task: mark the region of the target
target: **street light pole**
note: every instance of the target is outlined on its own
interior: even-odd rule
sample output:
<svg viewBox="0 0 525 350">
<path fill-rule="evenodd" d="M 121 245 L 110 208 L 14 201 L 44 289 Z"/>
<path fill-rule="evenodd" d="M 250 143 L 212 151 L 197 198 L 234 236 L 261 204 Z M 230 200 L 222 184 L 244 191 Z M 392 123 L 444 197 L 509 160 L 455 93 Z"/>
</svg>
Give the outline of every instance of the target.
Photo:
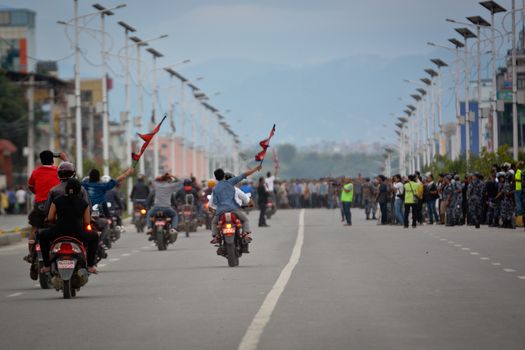
<svg viewBox="0 0 525 350">
<path fill-rule="evenodd" d="M 107 93 L 107 74 L 106 59 L 105 36 L 105 16 L 111 16 L 115 14 L 112 11 L 108 10 L 103 6 L 99 4 L 95 4 L 92 6 L 100 12 L 101 24 L 101 57 L 102 63 L 101 68 L 102 72 L 102 124 L 103 138 L 102 142 L 103 154 L 103 171 L 104 175 L 109 175 L 109 123 Z"/>
<path fill-rule="evenodd" d="M 468 164 L 470 156 L 470 108 L 469 93 L 470 71 L 470 67 L 468 61 L 468 47 L 467 43 L 469 38 L 474 38 L 477 36 L 468 29 L 464 27 L 465 28 L 458 28 L 454 29 L 464 38 L 464 63 L 465 85 L 465 121 L 466 141 L 466 145 L 465 149 L 466 153 L 466 169 L 468 172 Z"/>
<path fill-rule="evenodd" d="M 132 147 L 131 141 L 132 127 L 132 123 L 129 88 L 130 82 L 129 56 L 128 49 L 129 33 L 137 30 L 124 22 L 121 21 L 117 23 L 124 28 L 125 34 L 125 39 L 124 43 L 125 47 L 125 113 L 126 139 L 126 150 L 125 154 L 126 164 L 128 167 L 132 167 L 132 160 L 130 154 Z M 128 214 L 132 214 L 132 208 L 131 201 L 129 196 L 132 190 L 132 178 L 128 176 L 127 182 Z M 140 62 L 137 63 L 140 65 Z"/>
<path fill-rule="evenodd" d="M 512 0 L 512 114 L 513 136 L 513 158 L 516 162 L 518 159 L 518 127 L 517 104 L 517 81 L 516 58 L 516 23 L 515 4 L 515 0 Z"/>
<path fill-rule="evenodd" d="M 79 35 L 78 0 L 74 0 L 74 15 L 75 37 L 75 66 L 74 70 L 75 80 L 75 129 L 76 151 L 76 172 L 78 176 L 82 178 L 83 174 L 83 163 L 82 140 L 82 127 L 81 102 L 80 79 L 80 58 Z"/>
<path fill-rule="evenodd" d="M 491 12 L 491 37 L 492 71 L 492 83 L 491 96 L 492 122 L 493 126 L 492 135 L 492 151 L 497 152 L 499 145 L 499 130 L 498 126 L 497 103 L 497 77 L 496 58 L 497 60 L 496 46 L 495 31 L 496 33 L 495 24 L 495 13 L 506 12 L 506 9 L 501 6 L 493 1 L 484 1 L 479 3 Z"/>
<path fill-rule="evenodd" d="M 153 61 L 153 77 L 152 75 L 154 92 L 153 94 L 152 109 L 153 109 L 152 118 L 153 123 L 156 124 L 156 115 L 158 112 L 158 98 L 159 100 L 158 92 L 159 86 L 158 88 L 157 75 L 157 58 L 163 57 L 163 54 L 152 48 L 148 48 L 147 51 L 152 55 Z M 153 172 L 153 176 L 156 177 L 159 175 L 159 137 L 151 141 L 154 142 Z"/>
</svg>

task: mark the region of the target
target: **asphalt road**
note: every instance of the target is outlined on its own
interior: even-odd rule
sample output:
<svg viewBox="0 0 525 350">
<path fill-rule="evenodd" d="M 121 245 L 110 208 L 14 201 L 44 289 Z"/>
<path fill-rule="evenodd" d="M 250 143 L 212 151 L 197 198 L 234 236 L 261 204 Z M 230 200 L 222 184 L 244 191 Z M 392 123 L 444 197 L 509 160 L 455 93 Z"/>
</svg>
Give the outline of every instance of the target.
<svg viewBox="0 0 525 350">
<path fill-rule="evenodd" d="M 87 349 L 356 349 L 525 349 L 525 233 L 521 230 L 450 228 L 439 226 L 424 226 L 413 229 L 377 225 L 371 221 L 364 221 L 362 212 L 354 210 L 354 227 L 343 227 L 337 210 L 305 210 L 303 227 L 299 210 L 281 210 L 269 222 L 272 227 L 255 230 L 251 254 L 241 257 L 239 268 L 230 268 L 209 243 L 209 233 L 202 230 L 188 238 L 182 237 L 166 251 L 160 252 L 131 228 L 110 252 L 110 257 L 99 266 L 100 274 L 92 277 L 74 300 L 65 300 L 54 290 L 40 290 L 28 276 L 28 265 L 20 259 L 26 248 L 20 245 L 0 249 L 0 349 L 49 349 L 64 348 Z M 256 213 L 251 213 L 251 221 L 256 222 Z"/>
</svg>

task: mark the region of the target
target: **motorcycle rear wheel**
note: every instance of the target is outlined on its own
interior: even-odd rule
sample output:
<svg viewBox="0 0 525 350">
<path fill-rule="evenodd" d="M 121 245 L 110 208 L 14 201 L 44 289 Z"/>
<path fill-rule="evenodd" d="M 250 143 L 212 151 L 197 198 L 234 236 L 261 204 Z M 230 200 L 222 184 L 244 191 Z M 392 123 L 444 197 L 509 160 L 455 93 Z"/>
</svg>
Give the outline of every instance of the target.
<svg viewBox="0 0 525 350">
<path fill-rule="evenodd" d="M 39 272 L 38 276 L 40 287 L 43 289 L 50 289 L 51 283 L 47 273 L 43 273 Z M 39 263 L 39 271 L 42 269 L 43 265 L 43 263 Z"/>
<path fill-rule="evenodd" d="M 70 280 L 64 280 L 63 283 L 63 298 L 66 299 L 71 299 L 72 295 L 71 282 Z"/>
<path fill-rule="evenodd" d="M 156 243 L 159 251 L 167 250 L 166 249 L 166 243 L 164 237 L 164 232 L 162 231 L 157 231 L 156 234 Z"/>
<path fill-rule="evenodd" d="M 239 265 L 239 259 L 237 255 L 235 243 L 227 243 L 225 244 L 226 248 L 226 253 L 228 261 L 228 265 L 231 267 L 234 267 Z"/>
</svg>

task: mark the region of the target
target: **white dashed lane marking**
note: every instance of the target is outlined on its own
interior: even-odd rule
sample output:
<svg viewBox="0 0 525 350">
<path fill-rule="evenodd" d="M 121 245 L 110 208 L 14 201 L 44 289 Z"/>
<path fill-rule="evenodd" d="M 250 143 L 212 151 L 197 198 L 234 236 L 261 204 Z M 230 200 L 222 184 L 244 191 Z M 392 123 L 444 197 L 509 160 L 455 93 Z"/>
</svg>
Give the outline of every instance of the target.
<svg viewBox="0 0 525 350">
<path fill-rule="evenodd" d="M 99 264 L 98 267 L 104 267 L 108 264 Z"/>
<path fill-rule="evenodd" d="M 517 276 L 518 279 L 525 280 L 525 276 Z"/>
<path fill-rule="evenodd" d="M 506 269 L 503 269 L 503 271 L 510 273 L 516 272 L 516 270 L 508 268 L 504 268 Z"/>
<path fill-rule="evenodd" d="M 490 258 L 486 257 L 480 257 L 480 260 L 490 260 Z"/>
<path fill-rule="evenodd" d="M 460 244 L 456 244 L 453 246 L 458 247 L 462 247 L 462 245 Z"/>
<path fill-rule="evenodd" d="M 11 294 L 6 297 L 16 297 L 21 295 L 25 293 L 22 292 L 18 292 Z"/>
<path fill-rule="evenodd" d="M 132 255 L 129 253 L 125 253 L 121 254 L 122 257 L 126 257 Z"/>
<path fill-rule="evenodd" d="M 471 249 L 469 248 L 464 247 L 465 248 L 461 248 L 463 249 L 461 250 L 468 251 Z"/>
<path fill-rule="evenodd" d="M 479 253 L 477 252 L 470 252 L 471 255 L 479 255 Z"/>
<path fill-rule="evenodd" d="M 110 258 L 109 261 L 111 262 L 115 262 L 120 260 L 120 258 Z"/>
<path fill-rule="evenodd" d="M 500 266 L 502 264 L 498 262 L 493 262 L 492 265 L 496 266 Z"/>
</svg>

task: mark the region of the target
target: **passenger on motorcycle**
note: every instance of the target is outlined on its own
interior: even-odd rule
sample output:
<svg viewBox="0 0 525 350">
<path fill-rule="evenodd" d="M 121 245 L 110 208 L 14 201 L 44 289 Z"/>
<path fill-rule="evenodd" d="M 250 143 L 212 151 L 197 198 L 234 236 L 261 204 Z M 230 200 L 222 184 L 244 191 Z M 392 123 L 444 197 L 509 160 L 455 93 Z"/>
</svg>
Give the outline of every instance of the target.
<svg viewBox="0 0 525 350">
<path fill-rule="evenodd" d="M 174 181 L 176 177 L 166 172 L 165 174 L 155 179 L 153 186 L 153 190 L 150 194 L 150 197 L 154 197 L 153 205 L 148 212 L 147 216 L 148 218 L 147 222 L 148 230 L 147 234 L 151 235 L 153 227 L 153 223 L 151 218 L 155 216 L 160 210 L 166 215 L 171 218 L 172 223 L 171 228 L 176 229 L 178 222 L 178 217 L 176 212 L 171 208 L 171 199 L 172 193 L 176 191 L 178 184 Z"/>
<path fill-rule="evenodd" d="M 75 238 L 82 242 L 86 248 L 87 258 L 88 272 L 93 273 L 97 273 L 95 265 L 95 255 L 98 243 L 98 235 L 93 232 L 86 231 L 91 219 L 90 214 L 89 203 L 81 197 L 81 183 L 76 179 L 72 178 L 67 180 L 65 190 L 65 194 L 55 198 L 51 204 L 47 219 L 51 223 L 57 223 L 54 227 L 46 229 L 41 232 L 39 237 L 42 254 L 44 262 L 43 273 L 50 271 L 50 264 L 49 257 L 51 242 L 62 236 L 66 236 Z"/>
<path fill-rule="evenodd" d="M 60 183 L 59 177 L 57 175 L 58 166 L 53 165 L 55 155 L 50 150 L 46 150 L 40 153 L 40 160 L 42 165 L 36 168 L 32 173 L 28 181 L 28 187 L 31 192 L 35 194 L 35 201 L 33 209 L 28 218 L 31 229 L 28 242 L 29 255 L 23 259 L 29 262 L 35 242 L 37 228 L 42 227 L 47 216 L 47 212 L 45 209 L 45 204 L 51 189 Z M 68 160 L 67 156 L 63 153 L 61 153 L 57 156 L 64 162 Z"/>
<path fill-rule="evenodd" d="M 117 184 L 117 183 L 121 182 L 133 173 L 134 169 L 131 167 L 124 172 L 115 179 L 110 179 L 106 182 L 99 181 L 101 180 L 100 173 L 97 169 L 92 169 L 89 173 L 89 177 L 81 183 L 83 188 L 85 188 L 88 194 L 90 201 L 93 206 L 97 204 L 102 207 L 105 216 L 108 217 L 108 214 L 106 202 L 106 192 L 114 188 Z"/>
<path fill-rule="evenodd" d="M 214 217 L 212 221 L 212 234 L 213 238 L 210 243 L 215 244 L 219 242 L 216 236 L 217 234 L 217 224 L 221 215 L 227 212 L 233 212 L 241 220 L 243 227 L 243 231 L 245 235 L 245 239 L 249 242 L 252 238 L 248 219 L 240 209 L 240 206 L 236 203 L 235 198 L 236 189 L 235 185 L 247 177 L 260 170 L 262 167 L 260 164 L 254 168 L 250 169 L 238 176 L 226 180 L 224 170 L 219 168 L 214 171 L 215 178 L 218 182 L 213 191 L 213 204 L 217 209 Z"/>
</svg>

